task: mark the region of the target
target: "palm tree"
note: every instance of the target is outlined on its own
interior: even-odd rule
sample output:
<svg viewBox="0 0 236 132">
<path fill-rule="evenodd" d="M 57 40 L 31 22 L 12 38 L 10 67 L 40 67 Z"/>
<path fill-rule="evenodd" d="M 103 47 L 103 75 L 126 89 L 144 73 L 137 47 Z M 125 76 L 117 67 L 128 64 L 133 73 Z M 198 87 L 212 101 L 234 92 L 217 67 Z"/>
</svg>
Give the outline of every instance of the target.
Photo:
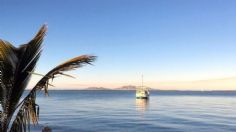
<svg viewBox="0 0 236 132">
<path fill-rule="evenodd" d="M 39 81 L 30 91 L 25 97 L 22 96 L 32 74 L 37 74 L 34 71 L 37 62 L 40 56 L 42 50 L 41 47 L 47 28 L 44 24 L 39 31 L 33 39 L 29 42 L 20 46 L 17 48 L 8 42 L 0 39 L 0 132 L 23 132 L 30 131 L 30 124 L 37 124 L 39 115 L 39 105 L 36 104 L 36 95 L 38 91 L 44 90 L 46 95 L 48 92 L 48 88 L 51 84 L 48 82 L 59 75 L 61 75 L 73 77 L 64 73 L 64 72 L 76 69 L 81 67 L 87 64 L 91 64 L 96 58 L 95 56 L 85 55 L 79 56 L 75 58 L 69 60 L 59 65 L 50 71 L 45 75 Z"/>
</svg>

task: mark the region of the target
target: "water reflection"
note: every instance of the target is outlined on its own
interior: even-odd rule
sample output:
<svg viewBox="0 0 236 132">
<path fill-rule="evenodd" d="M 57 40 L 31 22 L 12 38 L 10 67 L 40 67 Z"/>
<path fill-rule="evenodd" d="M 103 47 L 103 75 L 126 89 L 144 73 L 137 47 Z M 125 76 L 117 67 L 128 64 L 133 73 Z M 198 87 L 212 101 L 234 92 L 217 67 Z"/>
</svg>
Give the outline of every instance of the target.
<svg viewBox="0 0 236 132">
<path fill-rule="evenodd" d="M 149 100 L 147 99 L 136 99 L 136 108 L 138 111 L 143 113 L 148 109 L 149 105 Z"/>
</svg>

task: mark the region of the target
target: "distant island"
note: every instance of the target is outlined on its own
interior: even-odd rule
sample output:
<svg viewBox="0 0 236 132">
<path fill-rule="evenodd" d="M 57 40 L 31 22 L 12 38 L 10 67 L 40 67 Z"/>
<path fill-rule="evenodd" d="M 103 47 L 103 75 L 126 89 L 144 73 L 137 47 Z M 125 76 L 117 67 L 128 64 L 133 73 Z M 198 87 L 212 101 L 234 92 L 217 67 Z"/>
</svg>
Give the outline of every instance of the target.
<svg viewBox="0 0 236 132">
<path fill-rule="evenodd" d="M 130 85 L 126 85 L 121 87 L 116 88 L 112 88 L 98 87 L 89 87 L 81 90 L 136 90 L 136 87 L 138 86 Z M 150 89 L 148 90 L 158 90 L 156 89 L 148 88 Z"/>
<path fill-rule="evenodd" d="M 125 85 L 127 86 L 118 87 L 120 88 L 115 88 L 115 90 L 136 90 L 136 87 L 138 86 L 130 85 Z"/>
<path fill-rule="evenodd" d="M 101 87 L 90 87 L 86 88 L 81 90 L 112 90 L 112 89 Z"/>
</svg>

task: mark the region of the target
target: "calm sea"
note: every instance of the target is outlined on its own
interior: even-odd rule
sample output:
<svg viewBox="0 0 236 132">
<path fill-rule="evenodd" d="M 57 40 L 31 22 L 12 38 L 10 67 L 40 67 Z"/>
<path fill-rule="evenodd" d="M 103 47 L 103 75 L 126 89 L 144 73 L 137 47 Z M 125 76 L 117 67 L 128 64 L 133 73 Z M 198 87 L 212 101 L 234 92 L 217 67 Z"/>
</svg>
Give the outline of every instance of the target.
<svg viewBox="0 0 236 132">
<path fill-rule="evenodd" d="M 37 101 L 40 106 L 40 118 L 39 125 L 31 129 L 36 132 L 41 130 L 43 126 L 48 126 L 52 128 L 54 132 L 132 132 L 225 132 L 229 131 L 234 132 L 236 131 L 236 92 L 190 92 L 156 91 L 151 91 L 151 95 L 149 101 L 141 100 L 135 100 L 135 91 L 105 91 L 50 91 L 50 97 L 45 97 L 41 95 L 37 98 Z"/>
</svg>

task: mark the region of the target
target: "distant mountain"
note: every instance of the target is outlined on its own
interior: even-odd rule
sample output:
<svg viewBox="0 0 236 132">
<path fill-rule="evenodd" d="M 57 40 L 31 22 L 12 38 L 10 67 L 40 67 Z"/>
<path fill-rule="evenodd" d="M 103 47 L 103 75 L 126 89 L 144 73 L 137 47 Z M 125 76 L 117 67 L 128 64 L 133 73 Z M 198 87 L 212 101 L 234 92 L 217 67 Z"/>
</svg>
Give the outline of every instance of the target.
<svg viewBox="0 0 236 132">
<path fill-rule="evenodd" d="M 112 88 L 97 87 L 89 87 L 81 90 L 136 90 L 136 87 L 138 86 L 130 85 L 126 85 L 118 88 L 114 88 L 110 89 Z M 147 88 L 150 90 L 156 90 L 158 89 Z"/>
<path fill-rule="evenodd" d="M 127 86 L 123 86 L 119 88 L 115 88 L 114 90 L 136 90 L 137 86 L 131 85 L 125 85 Z M 153 89 L 148 87 L 149 90 L 156 90 L 158 89 Z"/>
<path fill-rule="evenodd" d="M 132 85 L 125 85 L 127 86 L 123 86 L 119 88 L 115 88 L 114 90 L 136 90 L 136 86 Z"/>
<path fill-rule="evenodd" d="M 84 90 L 110 90 L 112 89 L 101 87 L 90 87 L 83 89 Z"/>
</svg>

